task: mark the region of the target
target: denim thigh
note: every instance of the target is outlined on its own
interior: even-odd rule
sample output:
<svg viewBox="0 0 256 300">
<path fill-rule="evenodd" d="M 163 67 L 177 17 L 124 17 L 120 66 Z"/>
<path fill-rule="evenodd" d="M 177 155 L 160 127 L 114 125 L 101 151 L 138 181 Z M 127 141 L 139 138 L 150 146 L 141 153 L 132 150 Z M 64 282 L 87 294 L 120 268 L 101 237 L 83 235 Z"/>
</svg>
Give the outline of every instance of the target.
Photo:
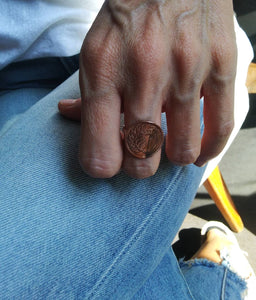
<svg viewBox="0 0 256 300">
<path fill-rule="evenodd" d="M 0 137 L 0 176 L 1 180 L 0 199 L 1 203 L 0 222 L 0 299 L 131 299 L 141 288 L 163 259 L 187 212 L 196 192 L 204 170 L 193 165 L 182 167 L 172 165 L 163 154 L 158 172 L 152 177 L 141 180 L 131 179 L 122 172 L 111 179 L 93 179 L 82 172 L 77 159 L 80 125 L 60 117 L 57 111 L 57 101 L 64 97 L 79 97 L 77 73 L 66 82 L 34 105 L 17 119 L 15 123 Z M 184 291 L 184 295 L 190 299 L 190 294 L 178 268 L 173 268 L 171 272 L 173 290 L 178 284 Z M 163 116 L 162 128 L 166 132 L 166 123 Z"/>
</svg>

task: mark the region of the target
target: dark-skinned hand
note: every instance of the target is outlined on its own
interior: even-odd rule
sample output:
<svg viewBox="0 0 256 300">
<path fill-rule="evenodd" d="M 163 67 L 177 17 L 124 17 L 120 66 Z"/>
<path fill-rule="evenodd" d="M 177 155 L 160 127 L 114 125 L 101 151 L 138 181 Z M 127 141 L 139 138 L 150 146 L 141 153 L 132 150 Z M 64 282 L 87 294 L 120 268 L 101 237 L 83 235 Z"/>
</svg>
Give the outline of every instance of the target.
<svg viewBox="0 0 256 300">
<path fill-rule="evenodd" d="M 234 29 L 232 0 L 188 0 L 184 1 L 168 0 L 110 0 L 105 2 L 90 30 L 86 36 L 80 53 L 80 79 L 81 99 L 71 100 L 62 100 L 59 104 L 60 113 L 72 119 L 81 120 L 80 163 L 86 173 L 96 178 L 106 178 L 114 176 L 121 168 L 129 175 L 136 178 L 145 178 L 154 174 L 158 168 L 160 157 L 160 150 L 148 159 L 139 159 L 130 155 L 123 147 L 120 132 L 120 114 L 123 110 L 126 126 L 145 120 L 161 125 L 161 111 L 166 113 L 168 132 L 166 138 L 166 153 L 169 160 L 177 165 L 186 165 L 192 163 L 201 166 L 221 152 L 224 147 L 233 128 L 233 105 L 236 64 L 236 46 Z M 202 141 L 200 135 L 200 105 L 199 98 L 204 96 L 204 116 L 205 128 Z"/>
</svg>

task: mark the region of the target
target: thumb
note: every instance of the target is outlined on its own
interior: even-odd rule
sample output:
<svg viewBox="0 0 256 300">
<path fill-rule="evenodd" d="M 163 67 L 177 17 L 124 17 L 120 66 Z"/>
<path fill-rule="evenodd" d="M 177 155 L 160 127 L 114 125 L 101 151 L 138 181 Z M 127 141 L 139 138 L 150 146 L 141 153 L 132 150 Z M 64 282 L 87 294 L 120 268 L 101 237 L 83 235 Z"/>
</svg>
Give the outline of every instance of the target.
<svg viewBox="0 0 256 300">
<path fill-rule="evenodd" d="M 77 98 L 79 99 L 62 99 L 58 104 L 58 108 L 60 113 L 65 117 L 71 120 L 80 121 L 81 119 L 81 98 Z"/>
</svg>

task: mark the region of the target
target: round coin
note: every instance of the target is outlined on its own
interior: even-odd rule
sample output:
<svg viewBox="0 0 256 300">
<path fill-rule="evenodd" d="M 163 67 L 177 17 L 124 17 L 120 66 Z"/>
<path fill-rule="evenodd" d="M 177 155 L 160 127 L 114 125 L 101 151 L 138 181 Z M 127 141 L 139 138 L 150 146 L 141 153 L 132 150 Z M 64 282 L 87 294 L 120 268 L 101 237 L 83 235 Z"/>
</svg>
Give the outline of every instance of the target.
<svg viewBox="0 0 256 300">
<path fill-rule="evenodd" d="M 152 122 L 146 121 L 142 121 L 134 124 L 128 127 L 123 127 L 124 137 L 124 141 L 126 149 L 131 153 L 134 157 L 142 159 L 152 156 L 154 153 L 160 149 L 163 143 L 164 139 L 164 135 L 162 130 L 159 126 Z"/>
</svg>

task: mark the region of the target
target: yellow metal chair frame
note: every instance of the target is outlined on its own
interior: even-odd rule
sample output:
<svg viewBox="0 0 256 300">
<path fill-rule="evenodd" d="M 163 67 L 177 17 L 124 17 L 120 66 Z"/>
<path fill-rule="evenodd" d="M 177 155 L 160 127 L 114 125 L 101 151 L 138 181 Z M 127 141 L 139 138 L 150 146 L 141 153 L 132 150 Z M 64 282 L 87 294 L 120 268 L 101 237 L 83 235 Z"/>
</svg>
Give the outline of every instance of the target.
<svg viewBox="0 0 256 300">
<path fill-rule="evenodd" d="M 235 232 L 239 232 L 243 230 L 244 226 L 241 218 L 233 202 L 229 192 L 218 166 L 217 166 L 208 178 L 204 183 L 204 186 L 227 222 L 232 230 Z M 246 84 L 249 93 L 256 93 L 256 64 L 251 63 L 249 67 L 248 72 Z"/>
</svg>

